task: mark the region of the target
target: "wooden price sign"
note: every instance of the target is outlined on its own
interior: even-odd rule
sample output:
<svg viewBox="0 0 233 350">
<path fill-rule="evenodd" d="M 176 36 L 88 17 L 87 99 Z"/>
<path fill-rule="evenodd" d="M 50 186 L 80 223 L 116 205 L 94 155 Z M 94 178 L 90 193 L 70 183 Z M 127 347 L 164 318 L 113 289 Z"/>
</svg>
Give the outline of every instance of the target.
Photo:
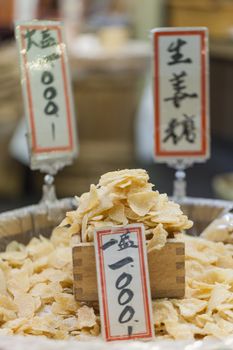
<svg viewBox="0 0 233 350">
<path fill-rule="evenodd" d="M 205 161 L 209 156 L 209 105 L 208 72 L 208 33 L 206 28 L 201 28 L 194 27 L 190 28 L 162 28 L 153 30 L 154 66 L 154 154 L 155 162 L 175 163 L 182 160 L 184 164 L 190 164 L 196 161 Z"/>
<path fill-rule="evenodd" d="M 28 123 L 28 127 L 29 131 L 28 138 L 31 160 L 31 169 L 39 169 L 54 174 L 60 168 L 67 164 L 71 163 L 73 158 L 77 155 L 77 145 L 75 119 L 73 105 L 66 49 L 63 32 L 63 27 L 60 22 L 44 21 L 31 21 L 33 22 L 17 23 L 15 29 L 19 50 L 21 65 L 21 75 L 24 98 L 25 111 Z"/>
<path fill-rule="evenodd" d="M 140 224 L 135 224 L 122 227 L 101 228 L 96 230 L 95 235 L 95 248 L 98 288 L 102 329 L 103 336 L 107 341 L 135 339 L 151 339 L 153 335 L 152 310 L 146 250 L 145 241 L 144 226 Z"/>
</svg>

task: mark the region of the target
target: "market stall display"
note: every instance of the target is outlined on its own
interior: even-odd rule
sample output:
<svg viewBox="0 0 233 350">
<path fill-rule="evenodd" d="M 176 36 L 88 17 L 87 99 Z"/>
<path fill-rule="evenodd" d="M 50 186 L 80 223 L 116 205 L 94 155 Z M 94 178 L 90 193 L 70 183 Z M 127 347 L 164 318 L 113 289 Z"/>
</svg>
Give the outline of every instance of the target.
<svg viewBox="0 0 233 350">
<path fill-rule="evenodd" d="M 59 339 L 66 339 L 72 337 L 82 340 L 87 335 L 98 335 L 100 331 L 98 308 L 96 303 L 85 305 L 75 302 L 72 292 L 73 281 L 72 276 L 72 260 L 71 247 L 74 243 L 70 237 L 80 229 L 79 221 L 71 225 L 65 222 L 53 231 L 51 238 L 47 239 L 42 237 L 32 238 L 36 231 L 37 235 L 44 232 L 48 233 L 55 222 L 46 222 L 46 209 L 34 207 L 0 215 L 2 244 L 10 237 L 20 239 L 20 233 L 24 235 L 24 243 L 32 239 L 26 245 L 12 241 L 1 255 L 1 334 L 18 334 L 45 335 L 50 338 Z M 157 337 L 180 339 L 199 339 L 209 335 L 222 339 L 228 335 L 232 334 L 232 248 L 230 244 L 217 243 L 201 238 L 193 237 L 183 234 L 178 234 L 176 238 L 186 243 L 186 295 L 184 299 L 158 299 L 153 302 L 155 332 Z M 212 215 L 220 212 L 230 206 L 229 202 L 217 201 L 212 203 L 207 200 L 198 200 L 198 204 L 190 199 L 183 203 L 183 208 L 186 213 L 190 213 L 195 225 L 195 217 L 200 223 L 200 212 L 202 217 L 202 225 L 207 226 Z M 74 208 L 71 200 L 61 202 L 60 207 L 64 211 Z M 78 214 L 78 209 L 68 214 L 68 218 L 73 218 Z M 108 174 L 101 179 L 108 182 Z M 83 194 L 87 201 L 90 194 Z M 89 237 L 84 229 L 84 237 Z M 160 233 L 156 238 L 161 239 Z M 167 203 L 166 195 L 163 199 Z M 147 178 L 146 173 L 141 172 Z"/>
<path fill-rule="evenodd" d="M 15 26 L 20 58 L 21 80 L 28 126 L 27 137 L 31 170 L 45 172 L 42 198 L 40 204 L 0 214 L 0 349 L 8 350 L 10 344 L 16 350 L 25 346 L 49 348 L 112 349 L 146 349 L 219 350 L 218 345 L 228 349 L 233 347 L 233 225 L 232 202 L 186 197 L 185 169 L 196 162 L 205 162 L 210 156 L 208 38 L 208 27 L 156 28 L 150 33 L 153 42 L 154 124 L 145 135 L 154 134 L 154 161 L 164 163 L 176 170 L 173 197 L 158 191 L 157 184 L 152 184 L 146 169 L 134 169 L 134 150 L 133 127 L 135 114 L 150 53 L 148 45 L 129 38 L 129 27 L 102 25 L 101 29 L 92 34 L 80 34 L 70 47 L 72 78 L 75 89 L 74 95 L 79 115 L 80 151 L 76 137 L 76 127 L 65 39 L 62 22 L 33 20 L 28 22 L 18 22 Z M 0 57 L 0 106 L 3 141 L 0 145 L 3 161 L 8 149 L 9 138 L 22 111 L 18 103 L 18 73 L 13 58 L 16 51 L 10 46 Z M 0 191 L 9 185 L 14 197 L 17 192 L 21 180 L 20 173 L 12 167 L 9 181 L 3 170 L 0 174 Z M 70 165 L 76 156 L 80 157 L 76 164 L 56 178 L 56 192 L 53 178 L 66 165 Z M 58 200 L 55 193 L 73 197 Z M 183 1 L 170 1 L 176 9 Z"/>
</svg>

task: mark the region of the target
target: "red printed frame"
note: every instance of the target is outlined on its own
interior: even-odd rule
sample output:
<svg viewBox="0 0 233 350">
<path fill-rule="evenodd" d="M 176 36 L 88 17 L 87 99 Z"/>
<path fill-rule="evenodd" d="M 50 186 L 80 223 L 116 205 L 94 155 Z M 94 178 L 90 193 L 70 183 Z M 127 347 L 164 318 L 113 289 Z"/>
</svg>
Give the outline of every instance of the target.
<svg viewBox="0 0 233 350">
<path fill-rule="evenodd" d="M 66 151 L 73 151 L 74 143 L 72 129 L 72 124 L 70 102 L 68 90 L 68 80 L 65 63 L 64 55 L 64 49 L 62 43 L 62 35 L 60 26 L 56 25 L 46 25 L 19 25 L 20 39 L 23 52 L 23 68 L 24 68 L 26 84 L 28 109 L 29 111 L 29 118 L 31 131 L 32 149 L 33 153 L 38 154 L 51 152 Z M 27 62 L 27 58 L 25 40 L 23 33 L 26 29 L 32 30 L 34 29 L 38 30 L 49 29 L 58 31 L 57 32 L 61 54 L 61 67 L 63 80 L 65 101 L 66 107 L 66 114 L 67 124 L 68 128 L 69 142 L 67 146 L 57 147 L 39 147 L 37 143 L 34 116 L 33 101 L 32 96 L 30 79 Z"/>
<path fill-rule="evenodd" d="M 207 54 L 206 39 L 206 30 L 197 29 L 199 30 L 193 30 L 161 31 L 156 31 L 153 33 L 154 55 L 154 106 L 155 104 L 154 113 L 154 158 L 159 157 L 167 158 L 175 157 L 173 158 L 186 157 L 195 157 L 208 158 L 209 150 L 208 142 L 207 138 L 208 118 L 207 82 L 207 59 L 206 52 Z M 159 88 L 159 48 L 158 41 L 161 36 L 176 36 L 179 35 L 179 36 L 186 35 L 199 35 L 201 40 L 201 53 L 200 51 L 201 59 L 201 112 L 201 147 L 200 151 L 167 151 L 161 149 L 160 121 Z"/>
<path fill-rule="evenodd" d="M 142 227 L 129 227 L 127 228 L 119 228 L 113 233 L 111 229 L 97 230 L 97 246 L 99 258 L 98 265 L 99 263 L 99 268 L 101 284 L 103 312 L 104 324 L 105 339 L 108 341 L 138 339 L 149 339 L 153 337 L 153 333 L 150 315 L 150 311 L 148 295 L 150 295 L 150 291 L 148 291 L 148 286 L 146 278 L 146 268 L 145 263 L 143 257 L 143 244 Z M 126 233 L 129 232 L 137 232 L 137 235 L 139 250 L 140 270 L 143 281 L 142 286 L 143 291 L 142 292 L 144 300 L 144 307 L 146 323 L 147 328 L 146 332 L 142 333 L 133 334 L 133 337 L 128 335 L 122 336 L 123 335 L 111 336 L 110 331 L 110 323 L 109 318 L 107 298 L 106 287 L 106 280 L 104 270 L 104 262 L 103 251 L 101 248 L 103 244 L 102 239 L 103 235 L 116 234 L 118 235 Z"/>
</svg>

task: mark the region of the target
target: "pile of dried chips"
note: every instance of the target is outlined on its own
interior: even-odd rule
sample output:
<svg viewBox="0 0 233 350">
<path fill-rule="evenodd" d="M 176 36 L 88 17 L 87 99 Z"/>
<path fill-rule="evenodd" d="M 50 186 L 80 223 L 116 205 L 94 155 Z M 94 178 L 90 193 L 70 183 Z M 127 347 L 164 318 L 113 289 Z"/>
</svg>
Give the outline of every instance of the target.
<svg viewBox="0 0 233 350">
<path fill-rule="evenodd" d="M 55 339 L 81 338 L 86 335 L 98 336 L 100 329 L 98 307 L 78 303 L 74 300 L 72 288 L 73 284 L 71 247 L 73 234 L 78 240 L 89 241 L 93 240 L 93 231 L 95 227 L 107 225 L 122 225 L 127 223 L 142 222 L 145 226 L 148 239 L 148 249 L 158 249 L 164 245 L 169 234 L 190 227 L 191 223 L 182 213 L 179 206 L 168 200 L 167 196 L 152 191 L 152 185 L 148 183 L 148 174 L 142 170 L 127 170 L 107 174 L 101 177 L 99 186 L 92 185 L 89 193 L 82 195 L 79 200 L 79 206 L 76 211 L 68 213 L 62 224 L 54 230 L 50 239 L 41 238 L 33 238 L 27 246 L 12 241 L 7 247 L 6 251 L 0 254 L 0 335 L 16 334 L 44 336 Z M 211 242 L 202 238 L 190 237 L 183 234 L 176 234 L 176 239 L 185 241 L 186 249 L 186 295 L 184 299 L 162 299 L 153 301 L 155 331 L 157 336 L 167 337 L 175 339 L 198 338 L 208 336 L 215 336 L 221 338 L 233 333 L 233 245 Z"/>
<path fill-rule="evenodd" d="M 224 338 L 229 335 L 233 335 L 233 245 L 213 242 L 200 238 L 180 234 L 176 238 L 185 242 L 186 260 L 186 289 L 185 298 L 180 300 L 172 299 L 168 300 L 162 299 L 153 302 L 155 328 L 157 332 L 166 337 L 177 339 L 196 339 L 208 336 L 213 336 L 219 338 Z"/>
<path fill-rule="evenodd" d="M 99 335 L 99 318 L 94 314 L 94 309 L 78 303 L 74 300 L 73 293 L 72 257 L 71 250 L 71 237 L 63 230 L 54 230 L 50 239 L 42 237 L 38 238 L 33 238 L 27 246 L 25 246 L 14 241 L 8 245 L 6 251 L 0 254 L 0 335 L 16 334 L 45 336 L 56 339 L 66 339 L 70 337 L 80 338 L 80 334 Z"/>
<path fill-rule="evenodd" d="M 157 191 L 152 190 L 153 185 L 148 182 L 149 177 L 146 171 L 141 169 L 131 169 L 112 172 L 107 173 L 101 177 L 98 186 L 91 185 L 89 192 L 82 195 L 78 200 L 78 206 L 77 210 L 68 213 L 60 226 L 69 226 L 68 232 L 73 235 L 76 235 L 76 239 L 85 242 L 93 241 L 93 236 L 95 228 L 106 226 L 124 225 L 134 223 L 143 223 L 145 227 L 145 232 L 148 239 L 154 236 L 154 243 L 158 242 L 158 248 L 160 248 L 165 244 L 167 236 L 171 233 L 175 233 L 191 227 L 192 223 L 182 212 L 179 205 L 169 200 L 166 194 L 161 194 Z"/>
</svg>

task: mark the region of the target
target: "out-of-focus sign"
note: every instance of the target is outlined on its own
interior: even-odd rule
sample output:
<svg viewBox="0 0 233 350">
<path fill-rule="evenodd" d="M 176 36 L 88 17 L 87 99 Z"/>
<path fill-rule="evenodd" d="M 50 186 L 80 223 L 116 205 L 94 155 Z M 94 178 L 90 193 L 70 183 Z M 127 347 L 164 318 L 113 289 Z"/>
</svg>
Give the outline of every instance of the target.
<svg viewBox="0 0 233 350">
<path fill-rule="evenodd" d="M 206 28 L 201 28 L 193 27 L 191 28 L 166 28 L 154 29 L 152 32 L 153 37 L 154 59 L 154 153 L 155 161 L 160 162 L 173 162 L 182 160 L 186 163 L 191 163 L 197 161 L 203 161 L 209 157 L 209 96 L 208 73 L 208 33 Z"/>
<path fill-rule="evenodd" d="M 38 169 L 52 173 L 56 173 L 57 170 L 67 164 L 71 163 L 73 158 L 77 155 L 77 145 L 75 120 L 66 49 L 64 41 L 63 28 L 61 22 L 33 21 L 32 22 L 16 23 L 16 37 L 18 42 L 21 64 L 21 73 L 25 110 L 29 128 L 28 139 L 31 156 L 31 165 L 32 169 Z"/>
</svg>

